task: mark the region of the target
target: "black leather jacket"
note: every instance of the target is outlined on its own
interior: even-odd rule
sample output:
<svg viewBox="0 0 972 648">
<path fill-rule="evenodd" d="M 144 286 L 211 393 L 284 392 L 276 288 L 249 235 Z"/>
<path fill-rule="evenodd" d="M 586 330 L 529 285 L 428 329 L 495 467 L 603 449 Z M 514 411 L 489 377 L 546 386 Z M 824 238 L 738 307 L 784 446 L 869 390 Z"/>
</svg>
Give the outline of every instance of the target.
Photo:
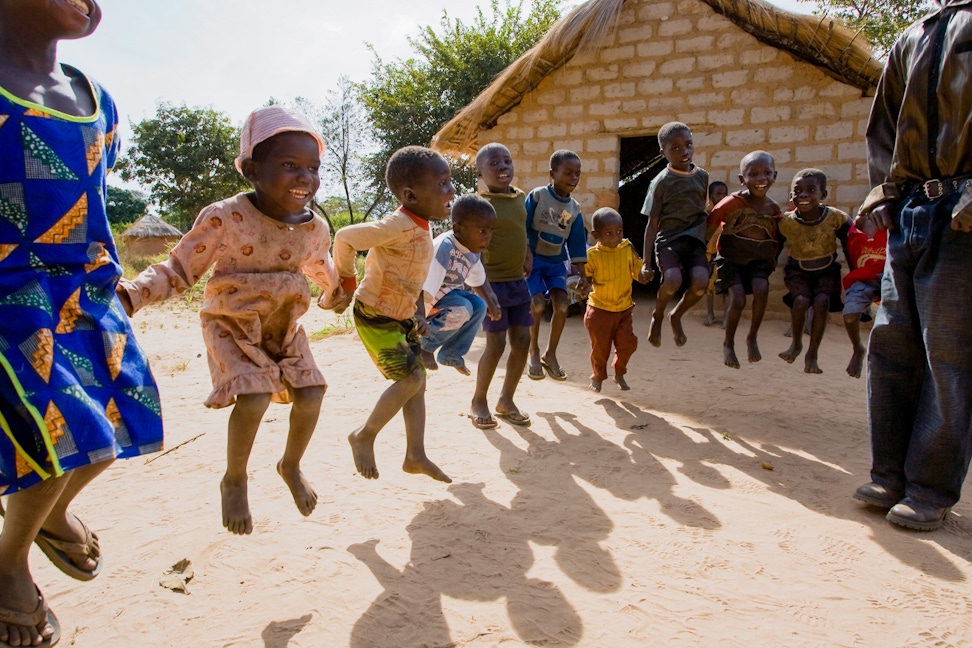
<svg viewBox="0 0 972 648">
<path fill-rule="evenodd" d="M 867 148 L 871 186 L 892 182 L 900 187 L 934 178 L 954 178 L 972 175 L 972 36 L 972 0 L 954 0 L 913 24 L 895 42 L 878 85 L 867 128 Z"/>
</svg>

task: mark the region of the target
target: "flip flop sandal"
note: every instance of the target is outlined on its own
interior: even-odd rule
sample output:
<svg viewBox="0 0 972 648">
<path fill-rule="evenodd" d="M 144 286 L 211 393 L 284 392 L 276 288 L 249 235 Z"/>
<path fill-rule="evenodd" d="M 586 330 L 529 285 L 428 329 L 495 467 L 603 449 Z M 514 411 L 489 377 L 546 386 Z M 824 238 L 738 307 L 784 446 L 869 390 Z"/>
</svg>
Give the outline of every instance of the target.
<svg viewBox="0 0 972 648">
<path fill-rule="evenodd" d="M 523 426 L 529 426 L 531 422 L 530 416 L 519 412 L 495 412 L 495 416 L 508 422 L 514 425 Z"/>
<path fill-rule="evenodd" d="M 38 532 L 34 542 L 55 566 L 66 575 L 81 581 L 89 581 L 95 578 L 101 571 L 103 563 L 101 555 L 94 555 L 93 542 L 97 537 L 80 519 L 74 516 L 83 529 L 86 540 L 82 543 L 71 542 L 59 539 L 42 530 Z M 68 554 L 83 555 L 95 561 L 96 565 L 90 572 L 79 567 L 73 562 Z M 0 503 L 0 517 L 4 517 L 5 511 Z"/>
<path fill-rule="evenodd" d="M 482 430 L 498 428 L 498 424 L 492 416 L 477 416 L 470 414 L 466 415 L 469 417 L 475 427 Z"/>
<path fill-rule="evenodd" d="M 30 613 L 25 613 L 0 607 L 0 621 L 8 625 L 15 625 L 25 627 L 37 627 L 43 620 L 52 627 L 53 633 L 51 637 L 38 645 L 42 648 L 53 646 L 58 643 L 61 636 L 61 629 L 57 618 L 47 605 L 46 601 L 38 588 L 35 587 L 38 597 L 37 607 Z M 9 643 L 0 641 L 0 648 L 12 648 Z"/>
<path fill-rule="evenodd" d="M 533 380 L 540 380 L 545 379 L 546 375 L 542 367 L 537 373 L 535 371 L 528 367 L 527 372 L 528 377 Z"/>
<path fill-rule="evenodd" d="M 553 368 L 548 364 L 544 361 L 541 361 L 541 365 L 548 375 L 553 379 L 559 381 L 566 381 L 568 376 L 565 371 L 561 368 L 555 372 Z"/>
</svg>

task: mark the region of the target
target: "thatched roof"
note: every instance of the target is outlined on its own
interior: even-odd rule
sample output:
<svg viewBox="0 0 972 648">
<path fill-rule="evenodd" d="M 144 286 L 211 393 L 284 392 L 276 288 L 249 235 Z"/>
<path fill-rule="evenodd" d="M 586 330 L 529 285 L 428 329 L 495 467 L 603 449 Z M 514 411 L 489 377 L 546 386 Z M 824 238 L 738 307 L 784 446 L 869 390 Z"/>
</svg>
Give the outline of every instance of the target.
<svg viewBox="0 0 972 648">
<path fill-rule="evenodd" d="M 432 147 L 440 151 L 461 154 L 475 153 L 477 134 L 496 125 L 498 118 L 518 105 L 524 96 L 539 85 L 543 79 L 569 61 L 577 52 L 589 47 L 597 47 L 615 27 L 625 0 L 589 0 L 558 21 L 536 45 L 508 67 L 482 92 L 441 129 L 433 138 Z M 760 41 L 786 51 L 801 59 L 819 67 L 832 76 L 867 93 L 873 92 L 882 71 L 882 63 L 873 57 L 870 43 L 858 33 L 853 32 L 831 18 L 790 13 L 763 0 L 700 0 Z"/>
<path fill-rule="evenodd" d="M 133 223 L 131 226 L 122 233 L 122 237 L 141 238 L 176 237 L 182 237 L 182 232 L 170 224 L 163 221 L 157 216 L 150 214 L 146 214 Z"/>
</svg>

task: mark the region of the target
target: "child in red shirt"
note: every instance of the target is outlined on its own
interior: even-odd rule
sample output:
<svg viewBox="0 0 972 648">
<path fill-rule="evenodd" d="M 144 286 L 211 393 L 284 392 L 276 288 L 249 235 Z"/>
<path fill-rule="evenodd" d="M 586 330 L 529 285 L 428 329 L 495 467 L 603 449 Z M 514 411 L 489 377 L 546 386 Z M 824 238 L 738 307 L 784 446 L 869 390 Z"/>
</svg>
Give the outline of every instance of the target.
<svg viewBox="0 0 972 648">
<path fill-rule="evenodd" d="M 843 313 L 846 331 L 853 347 L 853 354 L 847 369 L 849 375 L 856 378 L 860 377 L 866 350 L 860 339 L 860 324 L 863 314 L 868 312 L 871 304 L 880 301 L 880 286 L 886 260 L 887 230 L 878 228 L 870 219 L 861 219 L 849 228 L 847 244 L 848 262 L 851 270 L 842 280 L 845 293 Z"/>
</svg>

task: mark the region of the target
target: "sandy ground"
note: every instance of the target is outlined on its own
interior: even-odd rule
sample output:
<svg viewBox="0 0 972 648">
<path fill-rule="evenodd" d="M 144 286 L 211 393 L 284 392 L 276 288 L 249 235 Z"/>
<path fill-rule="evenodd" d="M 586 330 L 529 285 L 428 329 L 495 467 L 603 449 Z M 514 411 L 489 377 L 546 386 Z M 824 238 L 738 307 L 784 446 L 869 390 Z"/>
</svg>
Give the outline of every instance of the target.
<svg viewBox="0 0 972 648">
<path fill-rule="evenodd" d="M 249 491 L 256 529 L 250 537 L 232 536 L 221 527 L 218 485 L 223 468 L 228 410 L 208 410 L 201 405 L 211 387 L 196 312 L 177 301 L 140 312 L 135 325 L 160 382 L 169 453 L 117 463 L 80 498 L 76 511 L 102 538 L 105 572 L 90 584 L 69 580 L 33 548 L 32 570 L 65 629 L 61 645 L 92 647 L 244 646 L 365 647 L 526 646 L 972 646 L 972 496 L 967 494 L 938 533 L 921 534 L 899 529 L 849 496 L 869 476 L 863 381 L 844 374 L 851 348 L 841 327 L 829 327 L 821 352 L 822 375 L 812 376 L 776 357 L 789 343 L 781 320 L 766 321 L 761 338 L 764 361 L 735 370 L 722 366 L 720 327 L 704 328 L 696 314 L 686 319 L 687 346 L 676 349 L 667 326 L 660 350 L 646 344 L 650 302 L 643 297 L 635 315 L 641 342 L 628 378 L 633 390 L 624 394 L 608 381 L 602 394 L 587 391 L 589 342 L 580 317 L 569 318 L 559 357 L 571 378 L 566 382 L 522 380 L 517 400 L 534 425 L 477 431 L 465 416 L 475 380 L 445 368 L 429 377 L 427 443 L 430 457 L 456 480 L 451 486 L 401 472 L 405 436 L 400 416 L 387 427 L 376 444 L 381 479 L 369 482 L 355 475 L 346 434 L 364 420 L 385 385 L 352 331 L 313 342 L 314 353 L 331 385 L 304 467 L 321 497 L 316 512 L 303 519 L 274 468 L 283 448 L 289 409 L 272 404 L 251 455 Z M 185 557 L 195 569 L 186 595 L 159 586 L 164 570 Z M 310 333 L 333 325 L 334 316 L 316 309 L 304 319 Z M 481 337 L 470 355 L 472 367 L 482 351 Z"/>
</svg>

